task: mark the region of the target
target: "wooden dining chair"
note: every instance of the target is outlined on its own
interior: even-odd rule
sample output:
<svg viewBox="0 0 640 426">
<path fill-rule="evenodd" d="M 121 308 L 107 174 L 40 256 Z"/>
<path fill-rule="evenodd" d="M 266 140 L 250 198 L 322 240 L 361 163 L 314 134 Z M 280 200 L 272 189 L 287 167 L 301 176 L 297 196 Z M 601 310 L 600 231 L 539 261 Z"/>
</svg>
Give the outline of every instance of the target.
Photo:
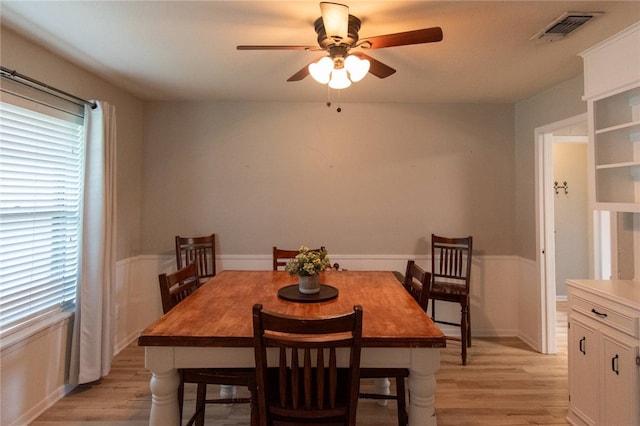
<svg viewBox="0 0 640 426">
<path fill-rule="evenodd" d="M 191 263 L 196 263 L 199 275 L 201 282 L 205 282 L 209 279 L 216 275 L 216 263 L 215 240 L 215 233 L 207 236 L 193 237 L 187 237 L 175 236 L 175 246 L 177 269 L 180 269 Z"/>
<path fill-rule="evenodd" d="M 163 310 L 165 314 L 183 300 L 195 291 L 200 285 L 198 270 L 195 263 L 190 263 L 184 267 L 170 274 L 163 273 L 158 276 Z"/>
<path fill-rule="evenodd" d="M 294 250 L 280 249 L 274 245 L 273 250 L 273 270 L 275 271 L 284 269 L 287 263 L 292 259 L 294 259 L 299 252 L 299 250 Z M 320 251 L 325 250 L 325 246 L 319 247 L 321 248 L 310 250 L 313 251 Z"/>
<path fill-rule="evenodd" d="M 416 264 L 414 260 L 408 260 L 403 285 L 408 292 L 426 313 L 427 311 L 431 288 L 432 274 L 424 270 Z"/>
<path fill-rule="evenodd" d="M 359 397 L 365 399 L 388 400 L 395 400 L 397 407 L 398 426 L 404 426 L 408 424 L 408 411 L 406 401 L 405 379 L 409 376 L 409 369 L 405 368 L 360 368 L 360 375 L 361 379 L 382 379 L 395 378 L 396 394 L 392 395 L 373 393 L 360 393 Z M 431 283 L 431 274 L 415 264 L 415 260 L 409 260 L 407 263 L 406 271 L 402 281 L 403 286 L 426 313 L 429 299 L 429 295 Z"/>
<path fill-rule="evenodd" d="M 443 237 L 432 234 L 432 252 L 431 256 L 432 270 L 432 283 L 430 293 L 430 298 L 433 302 L 431 306 L 433 322 L 461 327 L 461 352 L 462 364 L 466 366 L 467 358 L 467 348 L 471 346 L 470 292 L 470 276 L 472 260 L 472 236 L 456 238 Z M 435 301 L 441 301 L 457 303 L 461 305 L 461 319 L 459 323 L 436 319 Z"/>
<path fill-rule="evenodd" d="M 205 405 L 211 404 L 252 403 L 252 420 L 256 415 L 254 407 L 255 383 L 255 370 L 250 368 L 207 368 L 197 369 L 188 368 L 179 370 L 180 380 L 178 391 L 178 397 L 180 416 L 182 420 L 184 400 L 184 383 L 197 383 L 196 404 L 195 412 L 185 425 L 189 426 L 194 424 L 200 426 L 204 425 Z M 164 273 L 159 275 L 159 283 L 163 309 L 165 314 L 184 300 L 199 288 L 200 284 L 198 269 L 195 263 L 190 263 L 183 268 L 169 274 Z M 232 386 L 246 386 L 253 396 L 249 398 L 227 398 L 207 399 L 207 384 L 212 384 Z"/>
<path fill-rule="evenodd" d="M 253 324 L 259 422 L 260 426 L 272 425 L 277 421 L 296 425 L 303 424 L 338 424 L 346 426 L 355 425 L 358 400 L 363 311 L 361 305 L 354 306 L 353 312 L 329 317 L 293 317 L 263 310 L 262 305 L 256 304 L 253 308 Z M 340 349 L 348 351 L 349 366 L 337 367 L 337 353 Z"/>
</svg>

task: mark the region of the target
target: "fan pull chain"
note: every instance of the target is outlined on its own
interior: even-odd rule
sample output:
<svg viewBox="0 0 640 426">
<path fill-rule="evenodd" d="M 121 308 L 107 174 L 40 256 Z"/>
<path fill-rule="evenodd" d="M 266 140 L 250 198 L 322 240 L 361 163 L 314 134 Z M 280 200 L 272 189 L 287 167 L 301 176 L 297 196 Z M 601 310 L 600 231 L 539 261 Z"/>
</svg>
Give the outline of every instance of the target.
<svg viewBox="0 0 640 426">
<path fill-rule="evenodd" d="M 331 89 L 327 84 L 327 99 L 326 106 L 330 108 L 332 106 L 331 97 Z M 342 111 L 341 105 L 339 101 L 336 111 L 339 113 Z M 338 91 L 338 98 L 340 95 L 340 91 Z"/>
</svg>

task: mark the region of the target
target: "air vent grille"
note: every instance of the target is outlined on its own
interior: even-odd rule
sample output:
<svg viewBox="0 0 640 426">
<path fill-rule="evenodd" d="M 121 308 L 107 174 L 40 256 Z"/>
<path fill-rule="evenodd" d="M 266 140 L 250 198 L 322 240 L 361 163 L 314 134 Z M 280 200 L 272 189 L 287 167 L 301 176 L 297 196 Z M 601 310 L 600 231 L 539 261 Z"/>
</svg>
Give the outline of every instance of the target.
<svg viewBox="0 0 640 426">
<path fill-rule="evenodd" d="M 563 34 L 565 35 L 570 33 L 591 19 L 592 19 L 592 16 L 573 16 L 573 15 L 565 18 L 548 29 L 545 33 L 550 34 Z"/>
<path fill-rule="evenodd" d="M 602 14 L 602 12 L 566 12 L 544 28 L 545 29 L 535 34 L 531 39 L 550 38 L 555 39 L 565 37 L 580 27 L 594 18 Z"/>
</svg>

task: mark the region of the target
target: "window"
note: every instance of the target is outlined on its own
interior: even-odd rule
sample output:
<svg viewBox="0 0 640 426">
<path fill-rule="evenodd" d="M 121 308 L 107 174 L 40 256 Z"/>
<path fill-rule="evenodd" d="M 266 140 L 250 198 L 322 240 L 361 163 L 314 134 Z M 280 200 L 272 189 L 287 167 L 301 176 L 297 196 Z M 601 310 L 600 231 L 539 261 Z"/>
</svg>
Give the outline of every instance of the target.
<svg viewBox="0 0 640 426">
<path fill-rule="evenodd" d="M 0 101 L 0 331 L 5 335 L 53 313 L 57 313 L 74 307 L 79 268 L 82 214 L 82 197 L 84 174 L 84 127 L 77 119 L 72 121 Z"/>
</svg>

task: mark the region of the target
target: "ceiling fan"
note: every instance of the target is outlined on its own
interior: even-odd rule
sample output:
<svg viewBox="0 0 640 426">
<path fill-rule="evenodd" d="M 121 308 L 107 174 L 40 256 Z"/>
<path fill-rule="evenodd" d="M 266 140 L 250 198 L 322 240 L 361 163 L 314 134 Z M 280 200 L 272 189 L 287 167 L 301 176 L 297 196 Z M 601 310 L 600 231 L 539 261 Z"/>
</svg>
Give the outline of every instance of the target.
<svg viewBox="0 0 640 426">
<path fill-rule="evenodd" d="M 348 6 L 342 4 L 327 2 L 320 2 L 321 16 L 315 20 L 314 25 L 317 36 L 318 46 L 286 45 L 238 45 L 237 50 L 287 50 L 326 51 L 327 55 L 320 56 L 290 77 L 287 81 L 300 81 L 310 74 L 317 81 L 336 89 L 341 89 L 349 86 L 352 81 L 360 81 L 368 72 L 380 78 L 385 78 L 395 73 L 396 70 L 360 51 L 352 52 L 354 48 L 373 49 L 436 42 L 443 40 L 442 28 L 438 27 L 427 28 L 360 39 L 358 32 L 361 26 L 361 20 L 354 15 L 350 15 Z"/>
</svg>

